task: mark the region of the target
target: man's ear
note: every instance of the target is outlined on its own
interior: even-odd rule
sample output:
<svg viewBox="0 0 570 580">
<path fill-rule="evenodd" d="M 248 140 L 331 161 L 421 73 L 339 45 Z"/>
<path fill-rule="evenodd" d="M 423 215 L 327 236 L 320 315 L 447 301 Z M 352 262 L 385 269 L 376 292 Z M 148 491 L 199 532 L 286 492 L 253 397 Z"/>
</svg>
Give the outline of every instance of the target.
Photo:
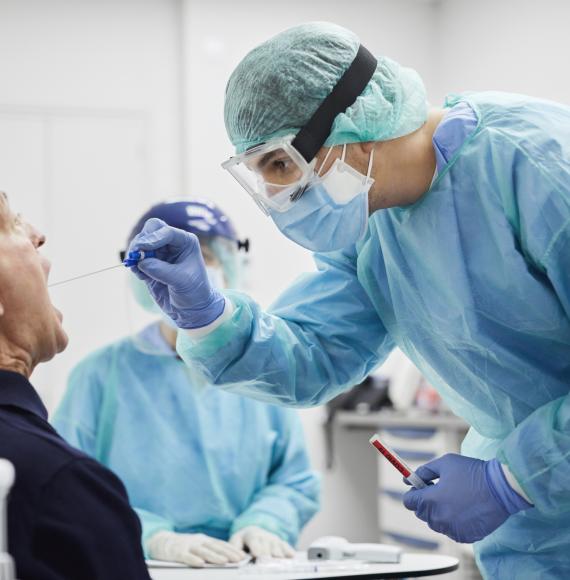
<svg viewBox="0 0 570 580">
<path fill-rule="evenodd" d="M 0 317 L 4 315 L 5 310 L 2 302 L 0 302 Z"/>
</svg>

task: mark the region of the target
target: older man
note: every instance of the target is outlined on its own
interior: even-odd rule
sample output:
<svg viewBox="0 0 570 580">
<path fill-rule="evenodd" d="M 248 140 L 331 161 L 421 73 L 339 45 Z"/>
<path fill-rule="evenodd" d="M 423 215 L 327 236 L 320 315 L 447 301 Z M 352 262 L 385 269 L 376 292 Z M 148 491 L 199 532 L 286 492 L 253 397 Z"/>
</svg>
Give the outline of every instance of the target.
<svg viewBox="0 0 570 580">
<path fill-rule="evenodd" d="M 50 302 L 47 287 L 50 263 L 38 250 L 45 242 L 45 237 L 11 211 L 5 194 L 0 193 L 0 456 L 11 461 L 16 468 L 16 481 L 10 497 L 8 509 L 8 548 L 15 560 L 18 577 L 47 580 L 134 579 L 149 579 L 140 545 L 141 527 L 136 515 L 130 508 L 124 486 L 109 470 L 66 443 L 47 422 L 47 411 L 28 379 L 37 364 L 49 360 L 66 347 L 68 339 L 61 325 L 61 314 Z"/>
</svg>

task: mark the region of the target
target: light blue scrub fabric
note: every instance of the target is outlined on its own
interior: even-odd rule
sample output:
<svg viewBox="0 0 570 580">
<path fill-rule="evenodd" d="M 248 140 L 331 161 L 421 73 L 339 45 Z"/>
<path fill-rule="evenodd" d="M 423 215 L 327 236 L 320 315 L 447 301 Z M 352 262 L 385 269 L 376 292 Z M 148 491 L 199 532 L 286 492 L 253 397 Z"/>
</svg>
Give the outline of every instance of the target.
<svg viewBox="0 0 570 580">
<path fill-rule="evenodd" d="M 120 477 L 143 524 L 143 543 L 158 530 L 205 534 L 225 540 L 234 532 L 248 525 L 262 526 L 294 545 L 301 529 L 319 508 L 320 479 L 310 468 L 300 421 L 293 410 L 267 405 L 213 388 L 197 389 L 191 384 L 187 367 L 163 339 L 158 324 L 152 324 L 135 337 L 122 340 L 93 353 L 81 362 L 71 374 L 67 392 L 54 418 L 53 425 L 67 441 L 104 463 Z"/>
<path fill-rule="evenodd" d="M 315 256 L 318 272 L 301 276 L 266 313 L 245 295 L 229 293 L 235 306 L 234 316 L 199 342 L 179 334 L 178 351 L 188 363 L 224 389 L 283 404 L 312 405 L 324 402 L 359 381 L 398 345 L 433 383 L 453 410 L 473 426 L 464 444 L 463 453 L 484 459 L 495 457 L 506 463 L 536 507 L 510 517 L 504 525 L 475 546 L 480 566 L 486 578 L 570 578 L 570 272 L 570 107 L 517 95 L 487 92 L 448 97 L 446 106 L 468 105 L 445 118 L 433 137 L 439 172 L 428 192 L 414 205 L 376 211 L 370 218 L 365 239 L 345 251 Z"/>
</svg>

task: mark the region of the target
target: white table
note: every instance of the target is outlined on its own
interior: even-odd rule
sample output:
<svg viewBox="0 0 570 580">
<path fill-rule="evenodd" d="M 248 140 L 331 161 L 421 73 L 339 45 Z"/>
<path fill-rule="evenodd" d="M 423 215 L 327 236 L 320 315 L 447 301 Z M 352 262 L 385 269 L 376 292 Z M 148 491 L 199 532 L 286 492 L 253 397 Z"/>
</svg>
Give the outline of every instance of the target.
<svg viewBox="0 0 570 580">
<path fill-rule="evenodd" d="M 352 572 L 343 571 L 334 573 L 328 572 L 316 573 L 304 572 L 265 574 L 257 574 L 247 573 L 246 567 L 239 569 L 151 569 L 150 573 L 153 580 L 253 580 L 257 579 L 264 580 L 306 580 L 347 579 L 368 580 L 388 578 L 405 578 L 438 575 L 454 571 L 458 568 L 459 562 L 457 558 L 441 555 L 404 553 L 399 564 L 378 564 Z"/>
</svg>

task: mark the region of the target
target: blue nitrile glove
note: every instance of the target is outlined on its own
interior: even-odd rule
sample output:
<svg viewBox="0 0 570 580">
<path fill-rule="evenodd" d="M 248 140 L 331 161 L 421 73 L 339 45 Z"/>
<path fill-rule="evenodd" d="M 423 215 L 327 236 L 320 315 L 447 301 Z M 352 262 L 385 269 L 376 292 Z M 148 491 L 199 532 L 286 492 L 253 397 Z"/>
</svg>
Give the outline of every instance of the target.
<svg viewBox="0 0 570 580">
<path fill-rule="evenodd" d="M 416 471 L 417 475 L 427 482 L 440 478 L 436 483 L 420 490 L 414 488 L 406 493 L 403 501 L 406 508 L 415 511 L 417 517 L 427 523 L 431 529 L 444 534 L 458 542 L 471 543 L 482 539 L 499 527 L 510 515 L 533 506 L 510 487 L 499 462 L 495 459 L 485 461 L 454 454 L 447 454 L 419 467 Z"/>
<path fill-rule="evenodd" d="M 194 234 L 169 226 L 160 219 L 152 218 L 145 223 L 142 231 L 131 240 L 128 251 L 155 251 L 157 258 L 145 258 L 130 268 L 135 275 L 146 283 L 151 294 L 158 305 L 180 328 L 199 328 L 210 324 L 222 315 L 225 305 L 225 298 L 219 291 L 210 285 L 198 238 Z"/>
</svg>

